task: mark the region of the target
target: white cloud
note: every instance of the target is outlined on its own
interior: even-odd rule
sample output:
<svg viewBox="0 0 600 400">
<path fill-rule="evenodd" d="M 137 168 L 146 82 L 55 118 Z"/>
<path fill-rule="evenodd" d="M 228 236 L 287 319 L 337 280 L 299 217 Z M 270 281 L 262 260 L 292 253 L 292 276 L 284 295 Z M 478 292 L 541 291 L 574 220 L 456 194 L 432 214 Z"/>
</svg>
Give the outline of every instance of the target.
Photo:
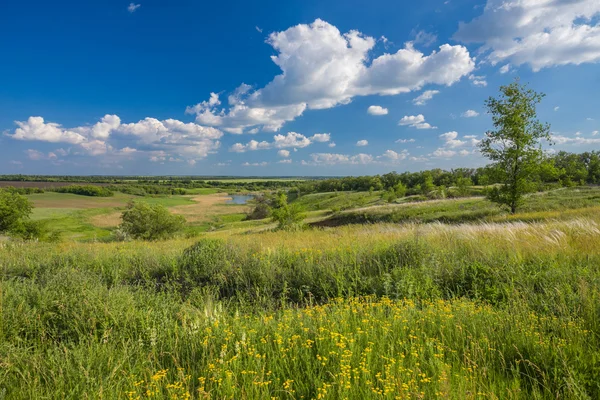
<svg viewBox="0 0 600 400">
<path fill-rule="evenodd" d="M 229 151 L 241 153 L 248 151 L 262 150 L 274 148 L 303 148 L 308 146 L 312 143 L 310 139 L 301 134 L 294 132 L 288 132 L 286 135 L 278 134 L 274 136 L 274 141 L 270 143 L 266 141 L 259 142 L 255 140 L 251 140 L 245 145 L 241 143 L 236 143 L 230 147 Z"/>
<path fill-rule="evenodd" d="M 459 155 L 464 156 L 466 156 L 472 153 L 467 150 L 463 150 L 465 149 L 459 151 Z"/>
<path fill-rule="evenodd" d="M 590 117 L 586 118 L 587 121 L 594 121 L 594 119 Z"/>
<path fill-rule="evenodd" d="M 396 143 L 411 143 L 415 142 L 415 139 L 411 138 L 409 139 L 399 139 L 394 142 Z"/>
<path fill-rule="evenodd" d="M 290 147 L 299 148 L 303 148 L 308 146 L 312 143 L 310 139 L 301 134 L 294 132 L 288 132 L 287 135 L 278 134 L 274 136 L 274 140 L 273 145 L 276 148 L 286 148 Z"/>
<path fill-rule="evenodd" d="M 48 159 L 47 155 L 39 151 L 32 149 L 27 149 L 25 152 L 28 158 L 35 161 Z"/>
<path fill-rule="evenodd" d="M 388 115 L 388 109 L 377 105 L 370 105 L 367 110 L 368 114 L 376 116 Z"/>
<path fill-rule="evenodd" d="M 436 42 L 437 40 L 437 35 L 421 30 L 416 33 L 413 43 L 418 44 L 422 44 L 425 46 L 429 46 Z"/>
<path fill-rule="evenodd" d="M 472 74 L 467 78 L 476 86 L 485 87 L 487 86 L 487 81 L 484 79 L 487 77 L 483 76 L 477 76 Z"/>
<path fill-rule="evenodd" d="M 279 157 L 286 158 L 290 156 L 290 151 L 286 150 L 279 150 L 277 153 Z"/>
<path fill-rule="evenodd" d="M 433 96 L 440 93 L 440 91 L 436 90 L 427 90 L 417 97 L 412 100 L 413 104 L 422 106 L 426 104 L 427 102 L 433 98 Z"/>
<path fill-rule="evenodd" d="M 245 93 L 239 102 L 226 109 L 221 109 L 206 102 L 188 108 L 187 112 L 196 114 L 197 123 L 220 127 L 224 130 L 240 134 L 248 127 L 262 126 L 265 131 L 277 131 L 286 123 L 302 115 L 306 109 L 325 109 L 348 103 L 356 96 L 377 95 L 393 95 L 417 90 L 427 84 L 451 85 L 470 73 L 474 68 L 474 62 L 465 46 L 444 44 L 437 50 L 426 56 L 409 43 L 394 54 L 372 55 L 376 40 L 357 31 L 342 34 L 335 26 L 318 19 L 311 24 L 301 24 L 280 32 L 270 34 L 267 41 L 277 52 L 271 59 L 283 72 L 262 88 Z"/>
<path fill-rule="evenodd" d="M 8 134 L 12 139 L 56 143 L 67 143 L 77 146 L 78 151 L 92 156 L 105 155 L 132 155 L 131 151 L 116 150 L 111 142 L 116 137 L 125 138 L 146 149 L 139 153 L 163 151 L 176 158 L 195 159 L 203 158 L 221 146 L 218 140 L 224 134 L 216 128 L 200 126 L 194 123 L 185 123 L 177 120 L 169 119 L 162 121 L 152 118 L 146 118 L 135 123 L 122 124 L 120 118 L 115 115 L 107 115 L 94 125 L 82 126 L 67 129 L 56 123 L 46 123 L 42 117 L 31 117 L 25 122 L 16 121 L 18 127 L 13 134 Z M 56 153 L 62 156 L 78 153 L 59 149 Z M 162 161 L 170 159 L 166 155 Z M 155 154 L 151 157 L 161 158 Z"/>
<path fill-rule="evenodd" d="M 131 13 L 135 12 L 137 9 L 141 7 L 141 4 L 138 4 L 130 3 L 128 7 L 127 6 L 127 10 Z"/>
<path fill-rule="evenodd" d="M 325 165 L 348 164 L 368 164 L 373 161 L 373 157 L 370 155 L 361 153 L 353 156 L 346 155 L 342 154 L 328 153 L 314 153 L 310 155 L 310 161 L 307 162 L 305 161 L 302 162 L 303 165 Z"/>
<path fill-rule="evenodd" d="M 469 118 L 477 117 L 479 114 L 477 111 L 469 109 L 470 110 L 468 110 L 461 114 L 462 117 Z"/>
<path fill-rule="evenodd" d="M 557 144 L 562 145 L 568 144 L 581 145 L 600 144 L 600 138 L 587 138 L 579 136 L 573 137 L 567 137 L 562 135 L 554 134 L 551 137 L 552 141 Z"/>
<path fill-rule="evenodd" d="M 357 140 L 356 146 L 361 147 L 367 146 L 368 145 L 368 141 L 366 140 L 359 140 L 358 142 Z"/>
<path fill-rule="evenodd" d="M 386 150 L 379 158 L 385 158 L 391 161 L 398 161 L 405 160 L 409 155 L 408 151 L 407 150 L 403 150 L 403 151 L 399 153 L 392 150 Z"/>
<path fill-rule="evenodd" d="M 285 159 L 278 161 L 278 163 L 283 164 L 291 164 L 292 162 L 292 160 L 290 159 Z"/>
<path fill-rule="evenodd" d="M 522 0 L 518 1 L 500 0 L 488 0 L 482 15 L 467 23 L 461 22 L 454 38 L 467 43 L 484 43 L 480 51 L 487 52 L 486 59 L 493 64 L 508 60 L 515 65 L 529 64 L 534 71 L 553 66 L 571 64 L 578 65 L 584 63 L 600 61 L 600 27 L 596 18 L 600 12 L 600 2 L 596 0 Z"/>
<path fill-rule="evenodd" d="M 272 147 L 271 143 L 265 141 L 259 142 L 254 140 L 250 140 L 245 146 L 241 143 L 236 143 L 230 147 L 229 151 L 233 152 L 242 153 L 247 151 L 251 151 L 269 149 Z"/>
<path fill-rule="evenodd" d="M 242 164 L 242 166 L 247 167 L 263 167 L 268 165 L 270 163 L 266 162 L 260 162 L 252 163 L 246 162 Z"/>
<path fill-rule="evenodd" d="M 458 153 L 455 151 L 442 148 L 438 148 L 430 155 L 432 156 L 440 158 L 449 158 L 454 156 Z"/>
<path fill-rule="evenodd" d="M 262 33 L 263 31 L 263 29 L 259 28 L 261 27 L 255 26 L 256 31 L 259 31 L 257 32 Z"/>
<path fill-rule="evenodd" d="M 328 146 L 328 147 L 332 148 L 336 147 L 336 143 L 334 142 L 330 142 Z"/>
<path fill-rule="evenodd" d="M 412 156 L 414 157 L 410 157 L 409 160 L 415 162 L 424 162 L 429 161 L 429 159 L 423 156 Z"/>
<path fill-rule="evenodd" d="M 559 106 L 555 106 L 554 109 L 555 112 L 559 110 L 560 107 Z"/>
<path fill-rule="evenodd" d="M 597 130 L 596 130 L 592 132 L 592 136 L 594 136 L 598 135 L 599 131 Z"/>
<path fill-rule="evenodd" d="M 511 68 L 510 64 L 505 64 L 507 65 L 502 66 L 499 71 L 501 74 L 505 74 L 509 72 L 510 72 Z"/>
<path fill-rule="evenodd" d="M 41 141 L 55 143 L 61 142 L 75 144 L 79 144 L 87 140 L 84 136 L 72 130 L 65 130 L 60 124 L 54 123 L 45 123 L 43 117 L 36 117 L 32 116 L 26 121 L 14 121 L 20 127 L 16 129 L 13 135 L 8 135 L 13 139 L 31 141 Z"/>
<path fill-rule="evenodd" d="M 331 137 L 330 133 L 317 133 L 310 137 L 310 139 L 311 141 L 316 142 L 329 142 L 331 138 Z"/>
<path fill-rule="evenodd" d="M 445 141 L 445 142 L 444 146 L 450 148 L 455 148 L 464 146 L 467 142 L 457 139 L 459 134 L 455 131 L 451 131 L 440 135 L 439 137 L 443 140 Z"/>
<path fill-rule="evenodd" d="M 421 114 L 414 116 L 405 116 L 399 121 L 398 125 L 403 126 L 409 126 L 414 127 L 418 129 L 437 129 L 437 127 L 431 125 L 425 121 L 425 117 Z"/>
</svg>

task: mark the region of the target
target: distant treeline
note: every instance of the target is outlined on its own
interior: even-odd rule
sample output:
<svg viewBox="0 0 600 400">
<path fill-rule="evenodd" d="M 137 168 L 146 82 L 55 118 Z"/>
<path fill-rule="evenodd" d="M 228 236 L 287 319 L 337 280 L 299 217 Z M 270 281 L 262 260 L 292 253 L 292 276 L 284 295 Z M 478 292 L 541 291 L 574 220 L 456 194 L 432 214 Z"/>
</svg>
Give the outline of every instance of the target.
<svg viewBox="0 0 600 400">
<path fill-rule="evenodd" d="M 351 177 L 273 180 L 273 179 L 243 181 L 232 177 L 215 177 L 211 180 L 204 177 L 187 177 L 175 176 L 169 177 L 109 176 L 52 176 L 30 175 L 0 175 L 0 181 L 29 182 L 72 182 L 83 183 L 87 185 L 71 185 L 58 188 L 46 188 L 50 191 L 73 193 L 93 196 L 104 195 L 116 191 L 139 196 L 156 195 L 179 195 L 186 194 L 186 189 L 219 188 L 227 190 L 256 191 L 266 191 L 282 189 L 288 189 L 299 194 L 340 191 L 398 190 L 399 183 L 406 188 L 406 195 L 426 193 L 435 188 L 465 187 L 474 185 L 485 186 L 499 183 L 493 166 L 489 165 L 481 168 L 459 168 L 450 170 L 436 169 L 418 172 L 392 172 L 382 175 Z M 543 159 L 536 182 L 542 189 L 554 186 L 569 186 L 585 184 L 600 184 L 600 151 L 595 151 L 578 154 L 561 151 Z M 24 194 L 35 193 L 36 188 L 12 188 Z M 95 186 L 91 184 L 100 184 L 106 186 Z"/>
<path fill-rule="evenodd" d="M 67 193 L 81 195 L 85 196 L 100 197 L 110 197 L 114 195 L 114 192 L 106 187 L 90 185 L 71 185 L 65 186 L 52 188 L 47 190 L 60 193 Z"/>
<path fill-rule="evenodd" d="M 479 168 L 459 168 L 448 171 L 440 169 L 435 169 L 418 172 L 406 172 L 402 173 L 392 172 L 383 175 L 335 178 L 316 181 L 306 181 L 296 186 L 299 194 L 341 191 L 369 191 L 390 190 L 401 184 L 407 188 L 407 194 L 417 194 L 425 192 L 436 187 L 443 187 L 447 188 L 468 185 L 486 186 L 500 183 L 496 176 L 494 167 L 491 165 Z M 570 186 L 588 184 L 600 184 L 600 151 L 594 151 L 577 154 L 561 151 L 554 155 L 548 156 L 542 161 L 540 171 L 536 181 L 542 189 L 554 186 Z"/>
</svg>

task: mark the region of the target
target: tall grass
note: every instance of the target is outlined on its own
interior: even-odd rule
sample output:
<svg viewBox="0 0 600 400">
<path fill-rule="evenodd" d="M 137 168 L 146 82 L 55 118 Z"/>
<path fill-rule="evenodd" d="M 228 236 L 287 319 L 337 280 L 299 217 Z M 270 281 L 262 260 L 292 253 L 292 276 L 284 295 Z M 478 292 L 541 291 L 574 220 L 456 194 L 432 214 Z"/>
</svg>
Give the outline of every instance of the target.
<svg viewBox="0 0 600 400">
<path fill-rule="evenodd" d="M 274 232 L 246 235 L 213 234 L 198 241 L 180 240 L 153 244 L 136 243 L 58 244 L 0 244 L 0 394 L 9 399 L 53 398 L 213 398 L 217 399 L 308 398 L 474 398 L 600 398 L 600 225 L 594 217 L 541 223 L 371 225 L 288 233 Z"/>
</svg>

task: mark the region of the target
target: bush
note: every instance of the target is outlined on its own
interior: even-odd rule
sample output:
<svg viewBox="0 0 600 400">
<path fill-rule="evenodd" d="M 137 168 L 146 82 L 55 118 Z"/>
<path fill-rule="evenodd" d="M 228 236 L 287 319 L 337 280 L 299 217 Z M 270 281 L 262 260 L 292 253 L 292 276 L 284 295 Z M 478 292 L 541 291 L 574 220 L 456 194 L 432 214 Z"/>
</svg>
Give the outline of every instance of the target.
<svg viewBox="0 0 600 400">
<path fill-rule="evenodd" d="M 119 228 L 119 232 L 134 239 L 149 240 L 155 240 L 166 239 L 172 237 L 184 227 L 185 220 L 182 216 L 176 215 L 172 215 L 165 206 L 158 204 L 151 205 L 144 202 L 132 202 L 128 204 L 127 210 L 123 212 L 122 217 L 123 221 Z"/>
<path fill-rule="evenodd" d="M 285 229 L 287 230 L 296 228 L 300 226 L 303 219 L 304 219 L 303 210 L 297 203 L 288 204 L 287 197 L 284 193 L 281 193 L 278 198 L 277 204 L 280 206 L 272 211 L 273 221 L 278 222 L 278 229 Z"/>
<path fill-rule="evenodd" d="M 246 220 L 258 220 L 262 219 L 267 218 L 271 215 L 271 208 L 270 203 L 271 203 L 270 199 L 263 195 L 255 197 L 256 204 L 253 210 L 247 215 Z"/>
<path fill-rule="evenodd" d="M 12 191 L 0 190 L 0 232 L 9 232 L 20 228 L 23 223 L 23 221 L 27 219 L 31 213 L 33 208 L 31 202 L 25 197 Z"/>
</svg>

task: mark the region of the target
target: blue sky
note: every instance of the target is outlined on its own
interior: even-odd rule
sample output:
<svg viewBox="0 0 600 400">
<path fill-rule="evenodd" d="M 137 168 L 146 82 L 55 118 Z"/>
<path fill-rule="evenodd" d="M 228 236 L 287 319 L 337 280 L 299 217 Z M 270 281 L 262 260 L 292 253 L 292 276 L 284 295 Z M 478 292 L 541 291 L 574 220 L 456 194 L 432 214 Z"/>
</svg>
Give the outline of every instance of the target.
<svg viewBox="0 0 600 400">
<path fill-rule="evenodd" d="M 538 110 L 540 119 L 551 123 L 556 149 L 578 152 L 600 149 L 600 3 L 596 0 L 492 0 L 482 1 L 448 0 L 410 2 L 388 1 L 260 1 L 201 2 L 189 0 L 89 1 L 28 1 L 4 0 L 0 6 L 0 164 L 0 173 L 76 174 L 281 175 L 352 175 L 435 168 L 474 167 L 486 163 L 477 152 L 477 142 L 491 125 L 482 102 L 516 76 L 547 95 Z"/>
</svg>

